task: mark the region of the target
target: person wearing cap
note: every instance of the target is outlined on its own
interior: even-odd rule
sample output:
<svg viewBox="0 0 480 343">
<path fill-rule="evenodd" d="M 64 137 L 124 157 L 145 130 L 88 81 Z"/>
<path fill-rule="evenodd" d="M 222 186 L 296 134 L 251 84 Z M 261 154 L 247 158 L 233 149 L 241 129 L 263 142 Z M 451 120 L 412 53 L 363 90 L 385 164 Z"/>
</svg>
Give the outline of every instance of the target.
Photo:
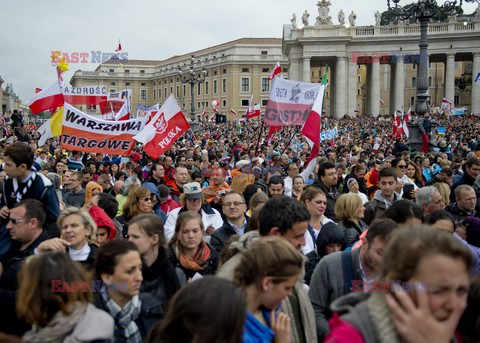
<svg viewBox="0 0 480 343">
<path fill-rule="evenodd" d="M 287 166 L 287 177 L 285 177 L 284 182 L 285 191 L 284 194 L 288 196 L 292 196 L 293 181 L 294 177 L 298 175 L 302 176 L 303 180 L 306 181 L 314 170 L 316 165 L 316 158 L 314 158 L 300 174 L 299 171 L 299 166 L 295 163 L 289 163 Z"/>
<path fill-rule="evenodd" d="M 217 229 L 223 225 L 223 220 L 219 212 L 211 207 L 204 198 L 201 186 L 198 182 L 184 184 L 183 189 L 184 193 L 180 195 L 180 202 L 182 206 L 171 211 L 167 217 L 165 225 L 165 236 L 168 243 L 172 238 L 175 231 L 175 227 L 177 219 L 180 213 L 187 211 L 192 211 L 197 212 L 201 215 L 206 234 L 210 235 Z"/>
<path fill-rule="evenodd" d="M 169 213 L 173 210 L 182 206 L 178 203 L 172 199 L 171 195 L 170 194 L 170 190 L 166 185 L 160 184 L 162 185 L 157 186 L 158 192 L 159 190 L 160 202 L 160 209 L 168 216 Z"/>
<path fill-rule="evenodd" d="M 255 177 L 251 171 L 250 161 L 242 159 L 235 164 L 236 169 L 232 170 L 231 174 L 232 178 L 231 189 L 232 191 L 236 191 L 242 193 L 249 184 L 253 184 L 255 181 Z"/>
</svg>

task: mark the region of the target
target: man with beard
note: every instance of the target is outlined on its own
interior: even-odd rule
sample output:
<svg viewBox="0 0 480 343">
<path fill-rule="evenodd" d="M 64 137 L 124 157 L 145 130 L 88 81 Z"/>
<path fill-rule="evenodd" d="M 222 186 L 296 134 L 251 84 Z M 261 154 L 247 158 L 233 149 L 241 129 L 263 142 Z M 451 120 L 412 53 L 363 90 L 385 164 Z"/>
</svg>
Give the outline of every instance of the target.
<svg viewBox="0 0 480 343">
<path fill-rule="evenodd" d="M 358 249 L 351 251 L 346 251 L 330 254 L 321 259 L 314 271 L 311 280 L 309 294 L 315 313 L 318 340 L 322 342 L 330 330 L 328 321 L 332 315 L 330 308 L 331 303 L 338 298 L 353 291 L 362 291 L 365 289 L 370 289 L 379 274 L 384 249 L 390 238 L 390 233 L 396 228 L 396 223 L 390 219 L 378 219 L 373 222 L 369 228 L 366 236 L 362 238 L 364 244 Z"/>
</svg>

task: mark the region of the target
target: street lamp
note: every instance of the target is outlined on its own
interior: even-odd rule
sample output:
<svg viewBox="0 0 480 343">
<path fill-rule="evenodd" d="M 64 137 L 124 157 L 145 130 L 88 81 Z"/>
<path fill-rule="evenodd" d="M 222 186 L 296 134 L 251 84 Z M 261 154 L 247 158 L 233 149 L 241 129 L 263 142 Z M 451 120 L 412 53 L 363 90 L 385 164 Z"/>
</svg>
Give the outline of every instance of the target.
<svg viewBox="0 0 480 343">
<path fill-rule="evenodd" d="M 190 124 L 193 132 L 199 131 L 199 124 L 196 119 L 195 115 L 194 98 L 194 85 L 199 84 L 204 82 L 207 75 L 207 71 L 205 67 L 202 68 L 200 77 L 197 75 L 197 71 L 194 67 L 195 58 L 193 54 L 191 57 L 189 70 L 184 72 L 181 67 L 178 67 L 178 73 L 182 78 L 181 82 L 184 84 L 189 83 L 191 87 L 191 93 L 190 91 L 191 101 L 191 115 L 190 113 L 191 122 Z"/>
<path fill-rule="evenodd" d="M 447 1 L 441 6 L 437 5 L 436 0 L 418 0 L 418 2 L 403 7 L 399 5 L 400 0 L 393 0 L 393 7 L 391 1 L 387 0 L 388 10 L 399 19 L 404 20 L 415 18 L 419 20 L 420 24 L 420 41 L 419 45 L 420 51 L 420 57 L 418 65 L 417 80 L 417 100 L 415 110 L 416 114 L 420 116 L 429 111 L 430 98 L 427 93 L 429 84 L 428 75 L 428 46 L 427 35 L 429 22 L 435 15 L 439 11 L 445 15 L 450 16 L 460 12 L 463 0 L 460 0 L 457 6 L 457 0 Z M 475 0 L 465 0 L 465 2 L 475 2 Z"/>
</svg>

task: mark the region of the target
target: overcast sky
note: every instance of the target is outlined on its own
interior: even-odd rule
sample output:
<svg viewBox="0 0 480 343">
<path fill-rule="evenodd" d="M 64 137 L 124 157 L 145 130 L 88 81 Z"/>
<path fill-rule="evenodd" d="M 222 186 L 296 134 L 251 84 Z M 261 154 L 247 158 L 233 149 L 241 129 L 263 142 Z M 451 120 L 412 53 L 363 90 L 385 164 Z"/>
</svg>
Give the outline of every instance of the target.
<svg viewBox="0 0 480 343">
<path fill-rule="evenodd" d="M 310 25 L 318 14 L 317 0 L 179 0 L 175 1 L 149 0 L 85 0 L 79 1 L 63 0 L 12 0 L 1 2 L 0 14 L 0 75 L 6 83 L 12 83 L 14 90 L 24 102 L 32 96 L 36 87 L 43 88 L 55 80 L 56 74 L 50 60 L 51 51 L 58 50 L 69 53 L 98 51 L 113 52 L 117 46 L 119 38 L 129 59 L 141 59 L 160 60 L 244 37 L 281 37 L 283 24 L 289 24 L 293 13 L 297 14 L 297 22 L 301 27 L 301 16 L 306 9 L 310 14 Z M 361 1 L 331 0 L 330 14 L 334 23 L 338 25 L 337 14 L 342 8 L 347 17 L 353 9 L 357 15 L 357 25 L 374 25 L 374 10 L 387 10 L 387 0 L 365 0 Z M 87 63 L 71 64 L 65 79 L 69 81 L 75 70 L 94 70 L 98 65 L 93 63 Z M 465 13 L 472 13 L 477 5 L 468 4 L 463 6 Z M 413 2 L 402 0 L 401 4 Z"/>
</svg>

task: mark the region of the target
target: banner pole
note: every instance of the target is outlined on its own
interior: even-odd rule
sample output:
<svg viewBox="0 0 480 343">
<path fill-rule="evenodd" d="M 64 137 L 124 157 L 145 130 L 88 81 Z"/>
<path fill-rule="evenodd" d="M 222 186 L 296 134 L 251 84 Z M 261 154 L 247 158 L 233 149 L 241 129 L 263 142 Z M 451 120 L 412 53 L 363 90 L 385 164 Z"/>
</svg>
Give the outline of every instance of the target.
<svg viewBox="0 0 480 343">
<path fill-rule="evenodd" d="M 277 163 L 277 162 L 288 148 L 289 147 L 291 142 L 295 136 L 298 132 L 301 126 L 297 126 L 297 127 L 291 136 L 288 142 L 285 146 L 284 150 L 282 152 L 281 151 L 280 158 L 275 161 L 272 167 L 274 167 Z"/>
</svg>

